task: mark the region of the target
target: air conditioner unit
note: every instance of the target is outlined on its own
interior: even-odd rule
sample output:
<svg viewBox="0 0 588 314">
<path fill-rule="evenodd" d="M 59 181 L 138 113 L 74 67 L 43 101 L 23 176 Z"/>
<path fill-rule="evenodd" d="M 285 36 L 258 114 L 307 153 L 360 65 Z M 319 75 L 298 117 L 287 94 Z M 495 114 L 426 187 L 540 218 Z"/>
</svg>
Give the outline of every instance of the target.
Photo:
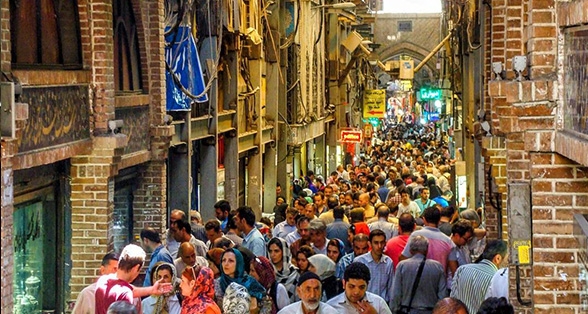
<svg viewBox="0 0 588 314">
<path fill-rule="evenodd" d="M 1 128 L 1 137 L 15 138 L 15 88 L 13 82 L 0 82 L 0 106 Z"/>
</svg>

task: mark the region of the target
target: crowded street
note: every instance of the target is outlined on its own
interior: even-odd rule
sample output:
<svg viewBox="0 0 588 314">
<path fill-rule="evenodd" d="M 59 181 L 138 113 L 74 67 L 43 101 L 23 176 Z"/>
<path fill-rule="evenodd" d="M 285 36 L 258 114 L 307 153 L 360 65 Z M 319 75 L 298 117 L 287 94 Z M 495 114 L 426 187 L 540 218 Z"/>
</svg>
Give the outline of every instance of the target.
<svg viewBox="0 0 588 314">
<path fill-rule="evenodd" d="M 447 314 L 588 314 L 588 0 L 368 0 L 107 0 L 28 1 L 1 1 L 0 91 L 2 200 L 1 215 L 2 245 L 1 314 Z"/>
</svg>

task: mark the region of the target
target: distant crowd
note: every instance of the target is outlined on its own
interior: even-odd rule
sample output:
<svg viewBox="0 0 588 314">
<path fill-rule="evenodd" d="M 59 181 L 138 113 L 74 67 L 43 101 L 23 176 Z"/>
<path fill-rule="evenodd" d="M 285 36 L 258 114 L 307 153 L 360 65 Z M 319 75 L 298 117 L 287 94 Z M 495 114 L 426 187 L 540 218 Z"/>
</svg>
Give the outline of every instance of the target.
<svg viewBox="0 0 588 314">
<path fill-rule="evenodd" d="M 355 165 L 340 165 L 325 178 L 310 171 L 292 180 L 290 200 L 283 196 L 282 186 L 277 185 L 273 220 L 267 217 L 257 220 L 254 212 L 248 205 L 234 209 L 223 199 L 214 205 L 216 219 L 202 222 L 198 211 L 172 210 L 170 217 L 170 228 L 164 231 L 146 228 L 140 233 L 141 245 L 128 244 L 119 255 L 111 253 L 104 256 L 98 281 L 80 292 L 73 314 L 138 313 L 272 313 L 370 313 L 515 313 L 508 300 L 508 269 L 504 268 L 507 251 L 506 243 L 501 240 L 487 240 L 483 209 L 458 211 L 455 206 L 451 185 L 450 170 L 453 162 L 445 139 L 433 126 L 394 124 L 382 126 Z M 140 274 L 146 259 L 146 252 L 151 254 L 142 287 L 132 284 Z"/>
</svg>

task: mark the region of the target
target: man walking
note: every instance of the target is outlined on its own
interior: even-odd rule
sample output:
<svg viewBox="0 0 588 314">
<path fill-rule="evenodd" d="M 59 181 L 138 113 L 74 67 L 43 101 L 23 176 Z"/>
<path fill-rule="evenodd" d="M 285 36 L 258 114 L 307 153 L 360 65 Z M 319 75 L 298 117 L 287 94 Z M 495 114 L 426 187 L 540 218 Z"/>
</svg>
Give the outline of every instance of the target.
<svg viewBox="0 0 588 314">
<path fill-rule="evenodd" d="M 143 286 L 151 286 L 151 270 L 156 263 L 160 262 L 164 262 L 172 264 L 175 263 L 169 251 L 163 246 L 159 233 L 152 228 L 145 228 L 140 232 L 141 246 L 146 252 L 151 253 L 151 257 L 148 269 L 147 267 L 144 281 Z"/>
<path fill-rule="evenodd" d="M 369 238 L 371 246 L 371 252 L 366 253 L 355 258 L 354 262 L 359 262 L 365 264 L 370 270 L 373 279 L 369 282 L 368 291 L 381 295 L 388 303 L 391 299 L 391 294 L 394 274 L 392 260 L 387 256 L 382 253 L 386 244 L 386 238 L 385 233 L 381 230 L 377 229 L 370 232 Z"/>
<path fill-rule="evenodd" d="M 330 305 L 341 314 L 392 314 L 384 299 L 378 295 L 367 291 L 368 284 L 371 278 L 370 271 L 368 267 L 361 263 L 354 262 L 347 267 L 344 274 L 343 282 L 344 292 L 335 297 L 327 302 Z"/>
<path fill-rule="evenodd" d="M 443 299 L 447 295 L 445 274 L 442 265 L 435 260 L 425 259 L 429 246 L 429 241 L 423 236 L 416 236 L 411 241 L 410 246 L 411 258 L 400 262 L 396 269 L 396 273 L 394 279 L 394 286 L 392 294 L 391 308 L 395 313 L 400 310 L 404 310 L 406 313 L 421 314 L 431 313 L 437 301 Z M 417 279 L 420 267 L 422 267 L 420 278 Z"/>
<path fill-rule="evenodd" d="M 95 314 L 95 293 L 97 282 L 96 282 L 83 289 L 78 296 L 72 314 Z M 103 257 L 102 262 L 100 268 L 100 276 L 104 275 L 113 274 L 117 272 L 118 261 L 119 257 L 116 253 L 108 253 Z"/>
<path fill-rule="evenodd" d="M 243 241 L 242 246 L 248 249 L 253 252 L 257 256 L 267 256 L 266 246 L 264 238 L 260 231 L 255 228 L 255 214 L 251 208 L 247 206 L 242 206 L 237 209 L 237 213 L 235 217 L 235 221 L 239 230 L 245 235 Z"/>
<path fill-rule="evenodd" d="M 279 314 L 334 314 L 336 310 L 326 303 L 320 302 L 322 294 L 322 289 L 320 277 L 312 272 L 306 272 L 299 277 L 296 290 L 296 294 L 300 299 L 301 301 L 296 302 L 285 307 L 277 313 Z"/>
<path fill-rule="evenodd" d="M 453 279 L 451 297 L 455 297 L 465 303 L 468 309 L 469 313 L 476 313 L 484 300 L 487 291 L 493 277 L 502 263 L 507 253 L 507 244 L 502 240 L 495 240 L 487 243 L 486 247 L 476 262 L 476 263 L 464 265 L 458 268 Z"/>
</svg>

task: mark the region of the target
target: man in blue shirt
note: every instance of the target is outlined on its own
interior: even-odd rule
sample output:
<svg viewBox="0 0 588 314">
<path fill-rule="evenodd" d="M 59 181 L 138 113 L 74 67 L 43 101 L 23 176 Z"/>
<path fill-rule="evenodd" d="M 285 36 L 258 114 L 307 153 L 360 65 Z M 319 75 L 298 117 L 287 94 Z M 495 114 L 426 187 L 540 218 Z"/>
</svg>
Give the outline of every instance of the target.
<svg viewBox="0 0 588 314">
<path fill-rule="evenodd" d="M 221 225 L 221 229 L 224 234 L 227 234 L 229 230 L 228 231 L 227 224 L 229 218 L 230 220 L 230 216 L 229 214 L 231 210 L 231 208 L 229 202 L 225 200 L 221 200 L 214 204 L 216 218 L 220 221 Z"/>
<path fill-rule="evenodd" d="M 257 256 L 267 256 L 265 239 L 259 230 L 255 226 L 255 221 L 256 219 L 255 214 L 252 209 L 248 206 L 242 206 L 237 209 L 237 213 L 234 219 L 236 224 L 238 228 L 244 235 L 242 246 L 248 249 L 253 252 Z"/>
<path fill-rule="evenodd" d="M 169 263 L 173 265 L 174 261 L 169 251 L 163 246 L 159 233 L 152 228 L 144 228 L 140 234 L 141 242 L 143 249 L 147 252 L 152 253 L 148 269 L 147 268 L 143 286 L 147 287 L 152 285 L 151 280 L 151 272 L 152 268 L 156 263 L 161 261 Z"/>
<path fill-rule="evenodd" d="M 394 277 L 393 262 L 388 256 L 383 254 L 384 249 L 386 242 L 386 235 L 382 230 L 376 229 L 370 232 L 369 240 L 372 248 L 370 252 L 366 253 L 355 258 L 354 262 L 359 262 L 365 264 L 370 270 L 372 279 L 370 281 L 368 287 L 368 291 L 379 295 L 383 297 L 388 304 L 391 300 L 392 286 Z"/>
</svg>

